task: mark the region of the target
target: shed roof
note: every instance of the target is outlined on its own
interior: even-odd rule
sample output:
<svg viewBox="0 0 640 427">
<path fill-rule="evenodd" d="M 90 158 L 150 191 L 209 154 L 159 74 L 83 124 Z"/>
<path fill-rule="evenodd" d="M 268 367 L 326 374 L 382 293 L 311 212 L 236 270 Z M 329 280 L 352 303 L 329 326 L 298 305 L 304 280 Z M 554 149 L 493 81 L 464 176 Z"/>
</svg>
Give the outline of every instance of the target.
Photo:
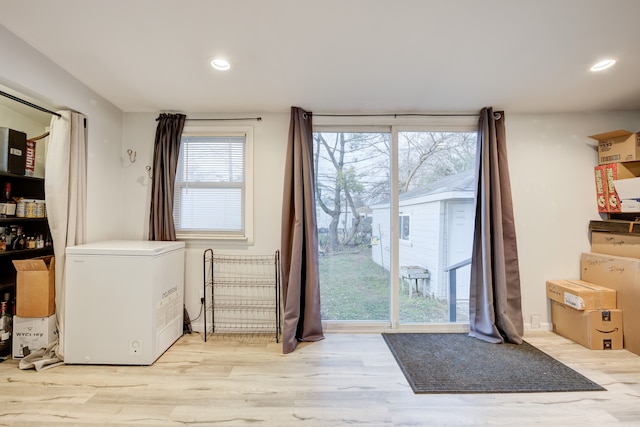
<svg viewBox="0 0 640 427">
<path fill-rule="evenodd" d="M 407 200 L 428 195 L 446 192 L 459 191 L 475 191 L 475 174 L 473 169 L 471 169 L 454 175 L 448 176 L 436 181 L 427 184 L 399 195 L 399 200 Z"/>
</svg>

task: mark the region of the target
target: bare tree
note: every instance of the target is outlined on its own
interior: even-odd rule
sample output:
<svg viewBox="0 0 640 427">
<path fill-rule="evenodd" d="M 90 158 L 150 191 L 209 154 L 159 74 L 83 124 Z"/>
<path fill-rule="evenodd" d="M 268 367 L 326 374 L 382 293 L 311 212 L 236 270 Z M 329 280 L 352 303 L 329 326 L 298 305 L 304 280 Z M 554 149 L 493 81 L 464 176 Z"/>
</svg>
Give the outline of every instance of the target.
<svg viewBox="0 0 640 427">
<path fill-rule="evenodd" d="M 399 157 L 399 177 L 400 193 L 405 192 L 430 182 L 474 168 L 476 138 L 475 134 L 463 132 L 403 132 Z"/>
<path fill-rule="evenodd" d="M 391 142 L 389 133 L 369 132 L 356 133 L 336 132 L 316 132 L 314 136 L 315 146 L 316 194 L 317 204 L 330 219 L 328 234 L 328 249 L 335 251 L 342 245 L 350 244 L 358 232 L 361 220 L 358 208 L 378 203 L 388 202 L 390 193 L 390 176 Z M 401 132 L 398 157 L 399 191 L 403 193 L 444 177 L 473 168 L 475 147 L 475 135 L 470 133 L 450 132 Z M 350 216 L 353 222 L 347 223 Z"/>
<path fill-rule="evenodd" d="M 379 162 L 374 159 L 381 155 L 380 150 L 370 150 L 380 138 L 378 134 L 336 132 L 338 133 L 315 133 L 314 137 L 316 145 L 315 153 L 317 202 L 320 207 L 331 219 L 328 232 L 329 238 L 329 250 L 336 250 L 339 246 L 351 243 L 360 228 L 361 218 L 357 208 L 364 206 L 362 194 L 366 189 L 366 176 L 372 171 L 359 167 L 365 164 L 376 166 Z M 321 159 L 333 166 L 328 170 L 324 170 L 319 167 Z M 347 223 L 348 213 L 352 216 L 352 223 Z M 342 218 L 342 233 L 339 233 Z"/>
</svg>

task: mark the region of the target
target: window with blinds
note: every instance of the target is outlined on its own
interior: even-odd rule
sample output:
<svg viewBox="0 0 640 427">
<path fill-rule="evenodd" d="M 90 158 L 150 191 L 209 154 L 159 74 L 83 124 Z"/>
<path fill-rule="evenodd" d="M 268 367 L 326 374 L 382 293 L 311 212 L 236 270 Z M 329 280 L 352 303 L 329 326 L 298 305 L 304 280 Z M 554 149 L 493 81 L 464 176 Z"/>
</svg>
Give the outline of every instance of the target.
<svg viewBox="0 0 640 427">
<path fill-rule="evenodd" d="M 177 235 L 219 234 L 245 236 L 247 181 L 247 133 L 228 134 L 195 134 L 184 132 L 182 138 L 179 159 L 176 173 L 173 214 Z"/>
</svg>

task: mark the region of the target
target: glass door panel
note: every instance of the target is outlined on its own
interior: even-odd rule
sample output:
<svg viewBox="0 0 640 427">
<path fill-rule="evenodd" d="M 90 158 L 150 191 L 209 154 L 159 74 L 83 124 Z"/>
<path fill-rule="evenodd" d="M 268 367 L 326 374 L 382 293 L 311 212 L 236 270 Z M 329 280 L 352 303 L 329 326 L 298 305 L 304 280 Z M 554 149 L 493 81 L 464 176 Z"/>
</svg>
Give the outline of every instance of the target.
<svg viewBox="0 0 640 427">
<path fill-rule="evenodd" d="M 390 134 L 369 132 L 315 132 L 314 137 L 314 148 L 316 179 L 316 207 L 318 227 L 321 300 L 322 319 L 336 321 L 389 321 L 391 300 L 389 265 L 390 235 L 388 231 L 390 182 L 389 178 Z M 380 226 L 381 221 L 388 226 Z"/>
<path fill-rule="evenodd" d="M 399 319 L 400 323 L 440 323 L 468 321 L 469 277 L 469 264 L 471 253 L 474 217 L 475 157 L 476 133 L 466 132 L 398 132 L 398 170 L 399 192 L 398 198 L 399 226 Z"/>
</svg>

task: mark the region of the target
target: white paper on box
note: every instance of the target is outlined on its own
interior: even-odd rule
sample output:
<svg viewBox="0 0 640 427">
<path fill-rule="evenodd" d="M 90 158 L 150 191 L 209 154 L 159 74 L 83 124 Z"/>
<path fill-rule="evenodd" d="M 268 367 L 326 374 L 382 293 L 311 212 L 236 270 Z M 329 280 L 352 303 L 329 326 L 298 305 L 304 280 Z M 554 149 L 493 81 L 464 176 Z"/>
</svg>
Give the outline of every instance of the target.
<svg viewBox="0 0 640 427">
<path fill-rule="evenodd" d="M 584 309 L 585 306 L 583 298 L 565 291 L 564 294 L 564 304 L 566 305 L 574 308 L 580 310 Z"/>
<path fill-rule="evenodd" d="M 622 199 L 621 198 L 620 203 L 621 212 L 640 212 L 640 201 L 635 199 Z"/>
<path fill-rule="evenodd" d="M 640 177 L 636 178 L 631 178 L 616 180 L 613 181 L 615 189 L 618 194 L 620 200 L 636 200 L 640 199 Z"/>
</svg>

